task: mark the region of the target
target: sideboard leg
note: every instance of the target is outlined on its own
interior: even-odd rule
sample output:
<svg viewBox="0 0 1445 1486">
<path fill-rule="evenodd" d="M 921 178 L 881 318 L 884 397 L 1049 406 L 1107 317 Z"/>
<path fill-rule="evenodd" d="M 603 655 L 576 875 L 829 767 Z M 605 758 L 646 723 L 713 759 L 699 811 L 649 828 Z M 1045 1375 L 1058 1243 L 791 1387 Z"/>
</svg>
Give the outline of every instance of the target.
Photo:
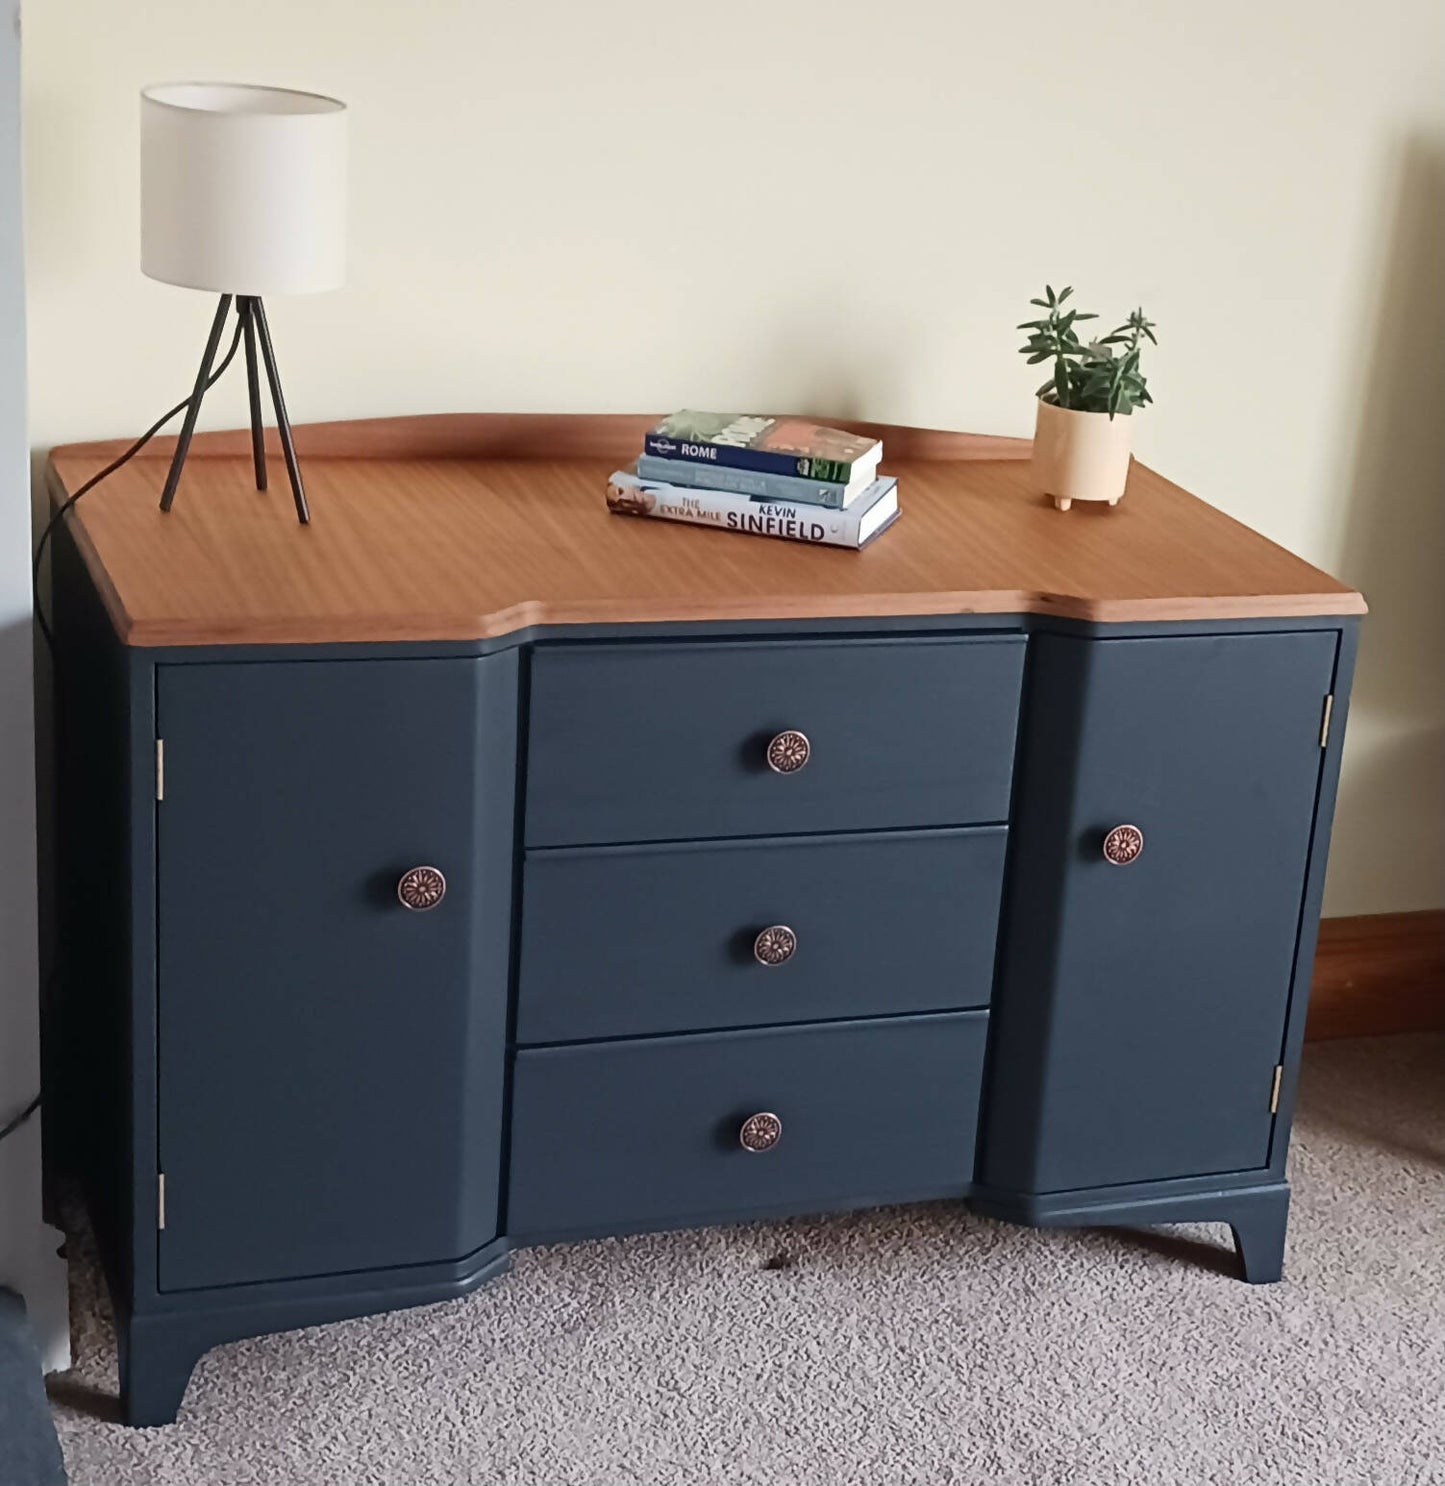
<svg viewBox="0 0 1445 1486">
<path fill-rule="evenodd" d="M 156 1426 L 174 1423 L 198 1355 L 192 1339 L 180 1330 L 146 1317 L 133 1317 L 118 1325 L 119 1378 L 122 1413 L 126 1423 L 133 1426 Z"/>
<path fill-rule="evenodd" d="M 1278 1192 L 1270 1192 L 1268 1201 L 1254 1203 L 1230 1216 L 1230 1224 L 1244 1279 L 1253 1284 L 1278 1282 L 1282 1277 L 1289 1199 L 1289 1192 L 1287 1188 Z"/>
<path fill-rule="evenodd" d="M 1281 1280 L 1289 1200 L 1289 1185 L 1283 1180 L 1269 1184 L 1232 1189 L 1118 1199 L 1105 1188 L 1090 1194 L 1070 1193 L 1061 1198 L 975 1188 L 968 1205 L 986 1216 L 1037 1227 L 1145 1227 L 1166 1224 L 1223 1223 L 1231 1227 L 1243 1280 L 1257 1285 Z"/>
</svg>

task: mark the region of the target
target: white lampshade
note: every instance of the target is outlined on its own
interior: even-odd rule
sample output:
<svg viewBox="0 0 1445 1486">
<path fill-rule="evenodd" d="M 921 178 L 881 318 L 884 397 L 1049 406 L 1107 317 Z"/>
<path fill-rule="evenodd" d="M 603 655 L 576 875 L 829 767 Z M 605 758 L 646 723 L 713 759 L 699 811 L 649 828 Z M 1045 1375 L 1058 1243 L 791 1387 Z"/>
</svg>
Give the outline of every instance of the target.
<svg viewBox="0 0 1445 1486">
<path fill-rule="evenodd" d="M 344 280 L 347 134 L 345 104 L 330 97 L 283 89 L 236 84 L 172 83 L 142 89 L 142 272 L 163 282 L 226 294 L 251 295 L 306 293 L 339 287 Z"/>
</svg>

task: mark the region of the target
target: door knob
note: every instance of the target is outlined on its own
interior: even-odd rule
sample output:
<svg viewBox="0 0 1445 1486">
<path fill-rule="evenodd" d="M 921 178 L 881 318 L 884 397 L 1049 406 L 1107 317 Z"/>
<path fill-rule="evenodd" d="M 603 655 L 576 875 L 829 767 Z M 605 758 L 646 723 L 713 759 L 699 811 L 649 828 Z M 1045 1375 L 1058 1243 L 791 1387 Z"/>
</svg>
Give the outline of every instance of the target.
<svg viewBox="0 0 1445 1486">
<path fill-rule="evenodd" d="M 1120 824 L 1111 829 L 1104 838 L 1102 850 L 1105 860 L 1115 866 L 1126 866 L 1134 862 L 1141 855 L 1144 844 L 1143 832 L 1136 826 L 1131 824 Z"/>
<path fill-rule="evenodd" d="M 443 873 L 433 866 L 420 865 L 410 869 L 402 875 L 397 884 L 397 896 L 402 905 L 412 911 L 420 912 L 429 910 L 437 906 L 445 896 L 447 884 Z"/>
<path fill-rule="evenodd" d="M 763 929 L 756 935 L 753 945 L 753 955 L 757 962 L 765 966 L 776 966 L 787 962 L 797 950 L 797 940 L 795 932 L 787 925 L 777 924 Z"/>
<path fill-rule="evenodd" d="M 811 754 L 811 745 L 806 735 L 799 730 L 787 729 L 774 736 L 767 745 L 766 756 L 768 765 L 775 773 L 790 774 L 801 770 L 809 761 Z"/>
<path fill-rule="evenodd" d="M 745 1150 L 754 1153 L 763 1153 L 775 1147 L 780 1140 L 782 1132 L 782 1122 L 776 1114 L 769 1112 L 758 1112 L 748 1117 L 740 1127 L 739 1136 L 740 1143 Z"/>
</svg>

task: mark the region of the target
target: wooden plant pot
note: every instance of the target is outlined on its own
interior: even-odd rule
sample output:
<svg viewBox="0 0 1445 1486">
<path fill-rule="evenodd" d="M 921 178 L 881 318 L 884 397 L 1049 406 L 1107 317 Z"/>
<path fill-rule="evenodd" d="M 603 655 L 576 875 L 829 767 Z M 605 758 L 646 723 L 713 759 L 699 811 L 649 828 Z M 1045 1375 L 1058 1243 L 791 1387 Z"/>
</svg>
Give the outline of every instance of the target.
<svg viewBox="0 0 1445 1486">
<path fill-rule="evenodd" d="M 1039 400 L 1032 454 L 1032 477 L 1035 489 L 1052 497 L 1058 510 L 1067 511 L 1074 500 L 1106 502 L 1115 506 L 1124 493 L 1130 463 L 1133 425 L 1132 415 L 1120 415 L 1111 419 L 1107 414 L 1066 409 Z"/>
</svg>

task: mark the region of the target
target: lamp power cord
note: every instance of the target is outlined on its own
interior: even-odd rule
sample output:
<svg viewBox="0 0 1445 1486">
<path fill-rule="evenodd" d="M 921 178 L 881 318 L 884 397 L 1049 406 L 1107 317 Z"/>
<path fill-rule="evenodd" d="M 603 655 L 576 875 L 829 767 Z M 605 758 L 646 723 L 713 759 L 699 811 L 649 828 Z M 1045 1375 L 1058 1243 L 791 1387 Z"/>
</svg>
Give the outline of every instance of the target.
<svg viewBox="0 0 1445 1486">
<path fill-rule="evenodd" d="M 32 565 L 32 594 L 35 619 L 48 647 L 54 655 L 54 637 L 42 609 L 40 590 L 40 575 L 45 549 L 54 532 L 80 499 L 127 463 L 169 422 L 184 411 L 219 380 L 234 359 L 242 339 L 243 323 L 238 323 L 226 355 L 204 383 L 166 412 L 113 461 L 88 479 L 55 509 L 38 539 Z"/>
<path fill-rule="evenodd" d="M 244 322 L 238 323 L 229 347 L 223 359 L 203 384 L 161 416 L 123 452 L 102 469 L 85 481 L 56 508 L 45 525 L 37 542 L 32 564 L 32 604 L 37 626 L 53 659 L 55 655 L 54 635 L 42 609 L 40 582 L 44 552 L 54 533 L 80 499 L 131 460 L 169 422 L 188 408 L 223 375 L 234 358 L 241 343 Z M 38 1092 L 22 1110 L 0 1129 L 0 1143 L 7 1139 L 22 1127 L 40 1109 L 42 1097 Z"/>
</svg>

